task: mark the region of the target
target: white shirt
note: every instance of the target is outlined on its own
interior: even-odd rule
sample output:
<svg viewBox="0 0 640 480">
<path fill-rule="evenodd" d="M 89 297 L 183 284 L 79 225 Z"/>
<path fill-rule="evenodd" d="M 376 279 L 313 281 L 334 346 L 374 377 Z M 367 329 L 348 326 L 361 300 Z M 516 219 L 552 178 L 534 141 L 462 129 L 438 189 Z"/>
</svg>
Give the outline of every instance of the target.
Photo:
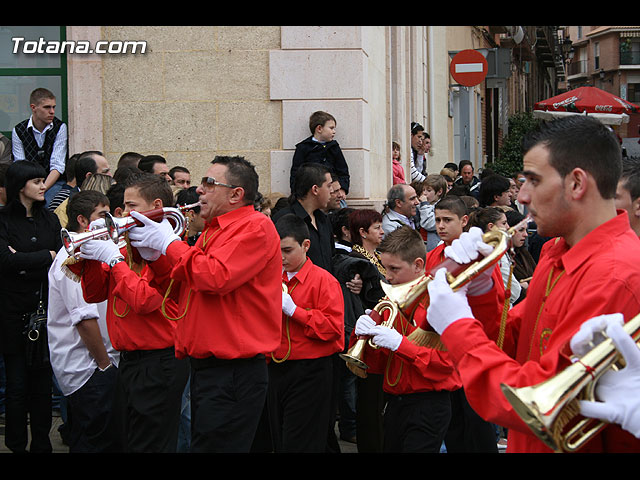
<svg viewBox="0 0 640 480">
<path fill-rule="evenodd" d="M 112 363 L 117 366 L 119 359 L 119 353 L 114 350 L 109 339 L 106 326 L 106 301 L 96 304 L 89 304 L 84 301 L 81 284 L 68 277 L 61 268 L 63 262 L 69 257 L 63 246 L 57 254 L 48 274 L 49 284 L 48 315 L 47 323 L 51 365 L 62 392 L 66 397 L 82 387 L 95 371 L 98 366 L 85 345 L 78 332 L 76 327 L 81 321 L 89 319 L 97 319 L 105 346 Z"/>
<path fill-rule="evenodd" d="M 49 166 L 50 170 L 56 170 L 62 174 L 65 170 L 65 162 L 67 143 L 67 127 L 65 123 L 62 123 L 55 139 L 51 156 L 49 162 Z M 12 149 L 14 161 L 25 160 L 24 148 L 20 139 L 16 133 L 14 128 L 12 131 Z M 38 131 L 33 124 L 31 115 L 26 128 L 32 128 L 33 134 L 37 144 L 40 148 L 44 143 L 47 131 L 53 128 L 53 122 L 47 125 L 42 132 Z"/>
</svg>

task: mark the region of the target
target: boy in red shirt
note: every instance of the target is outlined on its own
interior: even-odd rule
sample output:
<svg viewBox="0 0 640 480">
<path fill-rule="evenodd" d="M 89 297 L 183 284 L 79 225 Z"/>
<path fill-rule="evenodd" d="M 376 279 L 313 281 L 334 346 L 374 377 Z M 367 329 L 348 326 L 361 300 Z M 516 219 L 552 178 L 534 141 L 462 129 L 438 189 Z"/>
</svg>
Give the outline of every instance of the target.
<svg viewBox="0 0 640 480">
<path fill-rule="evenodd" d="M 90 303 L 98 303 L 107 300 L 107 327 L 112 344 L 121 354 L 118 379 L 118 399 L 124 416 L 123 449 L 127 452 L 176 452 L 182 393 L 188 377 L 188 363 L 175 357 L 174 343 L 176 310 L 173 302 L 163 300 L 170 281 L 171 263 L 163 256 L 149 255 L 148 250 L 132 248 L 128 245 L 121 247 L 110 241 L 92 240 L 81 245 L 81 255 L 84 259 L 81 283 L 85 300 Z M 153 174 L 144 174 L 131 180 L 124 192 L 125 214 L 135 211 L 145 211 L 173 205 L 173 193 L 165 180 Z"/>
<path fill-rule="evenodd" d="M 276 229 L 280 237 L 283 263 L 282 324 L 282 339 L 278 348 L 267 357 L 269 364 L 269 383 L 267 403 L 275 452 L 307 452 L 323 453 L 326 447 L 328 430 L 331 417 L 333 374 L 332 356 L 344 348 L 344 303 L 340 284 L 328 271 L 313 264 L 306 254 L 310 246 L 309 232 L 305 222 L 294 214 L 288 214 L 277 220 Z"/>
<path fill-rule="evenodd" d="M 497 453 L 497 437 L 494 425 L 483 420 L 468 404 L 463 387 L 451 393 L 452 411 L 452 420 L 445 441 L 448 453 Z M 445 197 L 436 204 L 435 209 L 436 228 L 442 242 L 427 254 L 426 271 L 431 272 L 446 259 L 445 254 L 445 249 L 464 232 L 468 221 L 467 206 L 458 196 L 451 195 Z M 489 314 L 483 314 L 485 331 L 490 338 L 497 340 L 499 332 L 501 313 L 495 306 L 504 303 L 504 285 L 498 264 L 492 270 L 484 275 L 492 275 L 496 288 L 483 295 L 473 296 L 472 308 L 479 309 L 483 305 L 489 308 Z M 493 302 L 495 298 L 499 298 L 497 302 Z"/>
<path fill-rule="evenodd" d="M 427 328 L 425 301 L 421 300 L 407 314 L 399 313 L 392 328 L 377 325 L 369 315 L 363 315 L 358 319 L 354 337 L 364 335 L 372 337 L 374 343 L 381 348 L 365 358 L 367 363 L 371 360 L 376 369 L 381 367 L 384 377 L 383 388 L 389 397 L 384 416 L 384 452 L 438 453 L 448 428 L 451 417 L 450 393 L 461 387 L 461 382 L 445 350 L 437 344 L 426 346 L 412 340 L 411 334 L 416 330 L 416 326 Z M 403 284 L 417 279 L 424 274 L 426 249 L 420 234 L 409 227 L 401 227 L 387 235 L 379 247 L 381 260 L 386 270 L 387 281 L 392 285 Z M 370 347 L 366 347 L 368 354 L 373 352 Z"/>
</svg>

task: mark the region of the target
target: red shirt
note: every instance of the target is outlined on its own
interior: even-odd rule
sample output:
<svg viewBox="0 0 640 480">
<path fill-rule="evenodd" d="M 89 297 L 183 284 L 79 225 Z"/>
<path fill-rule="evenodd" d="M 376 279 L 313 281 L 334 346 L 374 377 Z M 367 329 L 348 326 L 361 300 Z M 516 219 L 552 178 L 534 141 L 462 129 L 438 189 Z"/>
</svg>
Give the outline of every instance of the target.
<svg viewBox="0 0 640 480">
<path fill-rule="evenodd" d="M 277 348 L 281 340 L 282 296 L 282 265 L 279 236 L 271 219 L 248 205 L 216 217 L 208 223 L 194 246 L 190 247 L 182 242 L 172 242 L 167 249 L 166 255 L 174 266 L 170 276 L 180 285 L 180 298 L 178 310 L 184 317 L 177 321 L 176 354 L 180 359 L 186 356 L 201 358 L 213 356 L 222 359 L 249 358 L 261 354 L 267 354 Z"/>
<path fill-rule="evenodd" d="M 382 362 L 384 375 L 383 388 L 385 392 L 396 395 L 432 391 L 453 391 L 463 386 L 446 349 L 434 348 L 426 346 L 419 346 L 408 338 L 416 329 L 403 315 L 398 315 L 394 323 L 394 328 L 404 335 L 399 348 L 394 352 L 380 347 L 380 355 L 384 358 Z M 419 326 L 426 327 L 426 311 L 422 302 L 416 308 L 412 316 L 414 322 Z M 385 313 L 385 318 L 389 315 Z"/>
<path fill-rule="evenodd" d="M 485 419 L 509 429 L 508 452 L 546 452 L 550 451 L 528 428 L 514 411 L 500 390 L 501 382 L 513 387 L 531 386 L 553 377 L 570 364 L 570 350 L 567 344 L 583 322 L 598 315 L 621 312 L 627 321 L 640 312 L 640 270 L 636 264 L 640 255 L 640 240 L 630 228 L 627 213 L 619 210 L 617 216 L 592 231 L 570 249 L 563 238 L 545 243 L 525 300 L 510 309 L 507 340 L 512 339 L 515 346 L 515 358 L 511 358 L 497 348 L 483 331 L 480 323 L 473 319 L 461 319 L 448 327 L 441 337 L 448 348 L 461 375 L 468 400 L 476 412 Z M 640 452 L 640 441 L 616 425 L 610 425 L 583 447 L 580 452 Z"/>
<path fill-rule="evenodd" d="M 170 263 L 162 255 L 158 260 L 144 266 L 139 275 L 130 268 L 126 262 L 121 262 L 110 268 L 102 262 L 91 260 L 83 260 L 82 265 L 83 271 L 81 283 L 85 302 L 98 303 L 107 300 L 107 327 L 112 346 L 119 351 L 129 351 L 162 349 L 174 346 L 175 322 L 169 320 L 161 311 L 164 295 L 169 284 Z M 168 302 L 165 311 L 170 317 L 176 314 L 173 302 Z M 128 259 L 127 247 L 123 247 L 120 252 Z"/>
<path fill-rule="evenodd" d="M 482 321 L 485 331 L 490 339 L 497 341 L 499 334 L 505 295 L 504 283 L 499 265 L 496 264 L 492 272 L 494 283 L 494 288 L 485 294 L 481 295 L 468 297 L 469 302 L 472 310 L 478 319 Z M 425 271 L 430 272 L 445 260 L 444 250 L 446 245 L 443 242 L 427 254 Z"/>
<path fill-rule="evenodd" d="M 297 307 L 293 314 L 290 318 L 282 313 L 282 338 L 279 346 L 272 354 L 277 361 L 286 357 L 289 360 L 310 359 L 328 356 L 343 350 L 344 342 L 344 301 L 340 285 L 334 276 L 324 269 L 313 264 L 308 257 L 301 269 L 289 281 L 286 272 L 283 276 L 283 282 L 287 285 L 288 291 Z"/>
</svg>

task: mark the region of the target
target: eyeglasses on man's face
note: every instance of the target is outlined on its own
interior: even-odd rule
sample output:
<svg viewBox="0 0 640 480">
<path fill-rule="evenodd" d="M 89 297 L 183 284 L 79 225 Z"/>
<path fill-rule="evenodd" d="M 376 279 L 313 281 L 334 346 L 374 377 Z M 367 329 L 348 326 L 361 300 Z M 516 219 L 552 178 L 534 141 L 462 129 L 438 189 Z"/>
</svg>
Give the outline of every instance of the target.
<svg viewBox="0 0 640 480">
<path fill-rule="evenodd" d="M 202 177 L 201 184 L 203 188 L 212 189 L 216 186 L 221 186 L 231 188 L 238 188 L 238 186 L 224 183 L 217 181 L 214 177 L 210 177 L 204 176 L 206 177 Z"/>
</svg>

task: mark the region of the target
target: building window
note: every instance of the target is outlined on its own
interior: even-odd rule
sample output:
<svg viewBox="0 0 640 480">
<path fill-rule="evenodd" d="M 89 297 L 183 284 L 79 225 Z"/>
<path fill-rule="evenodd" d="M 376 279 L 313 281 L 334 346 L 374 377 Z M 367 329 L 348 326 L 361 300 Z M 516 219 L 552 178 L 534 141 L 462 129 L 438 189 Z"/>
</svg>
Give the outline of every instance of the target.
<svg viewBox="0 0 640 480">
<path fill-rule="evenodd" d="M 65 27 L 59 26 L 0 26 L 0 132 L 10 137 L 14 125 L 30 117 L 29 95 L 36 88 L 43 87 L 52 91 L 56 96 L 56 116 L 66 123 L 68 119 L 66 53 L 54 54 L 41 53 L 42 48 L 37 49 L 37 42 L 42 38 L 45 42 L 66 40 Z"/>
<path fill-rule="evenodd" d="M 632 103 L 636 104 L 640 104 L 640 83 L 630 83 L 627 87 L 627 100 Z"/>
<path fill-rule="evenodd" d="M 599 42 L 595 42 L 594 45 L 594 68 L 595 70 L 599 70 L 600 66 L 599 60 L 600 54 Z"/>
<path fill-rule="evenodd" d="M 625 38 L 620 40 L 620 65 L 640 65 L 640 39 Z"/>
</svg>

